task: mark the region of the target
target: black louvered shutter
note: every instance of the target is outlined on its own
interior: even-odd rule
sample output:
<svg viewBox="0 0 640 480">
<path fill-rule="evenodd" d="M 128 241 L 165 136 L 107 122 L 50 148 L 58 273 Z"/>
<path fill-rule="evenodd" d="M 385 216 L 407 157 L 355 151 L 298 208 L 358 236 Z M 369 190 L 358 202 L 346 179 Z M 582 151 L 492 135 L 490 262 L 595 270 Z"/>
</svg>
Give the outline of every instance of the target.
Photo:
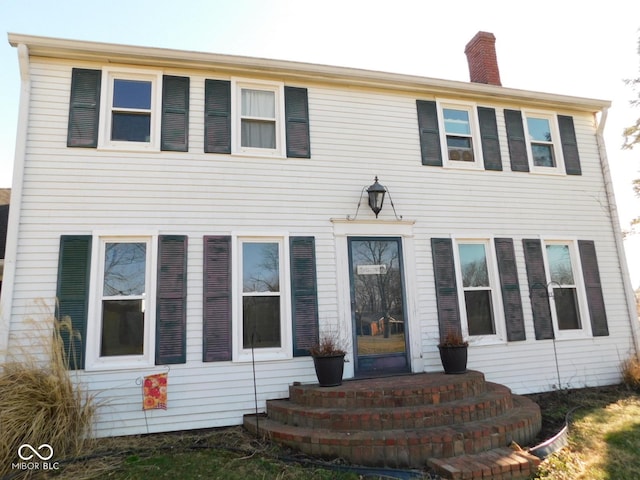
<svg viewBox="0 0 640 480">
<path fill-rule="evenodd" d="M 232 359 L 232 281 L 231 258 L 231 236 L 204 236 L 204 269 L 203 322 L 203 362 L 222 361 L 228 361 Z"/>
<path fill-rule="evenodd" d="M 547 283 L 541 241 L 538 239 L 523 239 L 525 259 L 533 317 L 536 340 L 549 339 L 554 338 L 553 326 L 550 305 L 548 296 Z"/>
<path fill-rule="evenodd" d="M 432 238 L 431 240 L 436 292 L 437 307 L 438 311 L 439 333 L 441 339 L 448 333 L 454 332 L 461 333 L 461 327 L 454 260 L 452 240 L 447 238 Z"/>
<path fill-rule="evenodd" d="M 56 318 L 60 321 L 64 321 L 67 316 L 71 321 L 71 333 L 67 328 L 61 327 L 60 332 L 63 342 L 65 358 L 69 369 L 85 369 L 86 338 L 90 276 L 91 253 L 92 237 L 83 235 L 63 235 L 60 240 L 59 260 L 57 282 L 57 305 Z"/>
<path fill-rule="evenodd" d="M 569 175 L 582 175 L 581 167 L 577 143 L 574 125 L 573 117 L 569 116 L 558 115 L 558 122 L 562 148 L 566 173 Z"/>
<path fill-rule="evenodd" d="M 609 336 L 608 325 L 600 277 L 594 242 L 586 240 L 579 240 L 578 243 L 579 248 L 588 306 L 592 329 L 593 336 Z"/>
<path fill-rule="evenodd" d="M 163 235 L 159 236 L 158 257 L 156 329 L 156 365 L 186 363 L 186 309 L 187 287 L 187 237 L 180 235 Z"/>
<path fill-rule="evenodd" d="M 507 333 L 507 337 L 508 341 L 519 341 L 526 340 L 526 336 L 524 324 L 524 317 L 515 256 L 513 239 L 509 238 L 494 238 L 500 282 Z"/>
<path fill-rule="evenodd" d="M 221 153 L 226 154 L 231 153 L 231 85 L 229 81 L 219 80 L 212 80 L 206 79 L 205 84 L 205 140 L 204 151 L 207 153 Z"/>
<path fill-rule="evenodd" d="M 161 150 L 168 151 L 180 151 L 184 152 L 188 151 L 189 96 L 189 77 L 184 77 L 163 75 L 162 100 L 161 141 Z"/>
<path fill-rule="evenodd" d="M 95 70 L 72 68 L 68 129 L 67 146 L 93 148 L 97 147 L 99 122 L 101 79 L 101 70 Z"/>
<path fill-rule="evenodd" d="M 291 274 L 292 308 L 293 328 L 293 356 L 310 356 L 309 350 L 319 339 L 317 289 L 315 248 L 315 237 L 290 237 Z"/>
<path fill-rule="evenodd" d="M 509 152 L 510 156 L 511 170 L 516 171 L 529 172 L 529 166 L 526 142 L 524 131 L 524 127 L 521 112 L 517 110 L 511 110 L 505 109 L 504 112 Z"/>
<path fill-rule="evenodd" d="M 284 87 L 285 103 L 286 131 L 287 157 L 296 158 L 310 158 L 310 143 L 309 122 L 308 93 L 306 88 L 290 87 Z"/>
<path fill-rule="evenodd" d="M 436 102 L 432 101 L 416 100 L 421 152 L 423 165 L 438 166 L 442 166 L 442 154 L 439 131 Z"/>
<path fill-rule="evenodd" d="M 502 164 L 499 140 L 497 126 L 495 109 L 486 107 L 477 107 L 482 148 L 485 170 L 493 170 L 502 171 Z"/>
</svg>

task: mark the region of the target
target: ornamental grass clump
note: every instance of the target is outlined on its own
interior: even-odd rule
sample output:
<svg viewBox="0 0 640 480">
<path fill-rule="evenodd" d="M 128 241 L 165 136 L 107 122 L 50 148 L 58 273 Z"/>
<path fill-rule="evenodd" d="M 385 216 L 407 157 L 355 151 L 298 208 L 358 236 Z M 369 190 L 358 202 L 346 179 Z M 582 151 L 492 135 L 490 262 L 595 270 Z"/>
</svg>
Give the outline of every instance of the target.
<svg viewBox="0 0 640 480">
<path fill-rule="evenodd" d="M 637 356 L 633 356 L 622 362 L 621 369 L 623 383 L 629 388 L 635 391 L 640 392 L 640 358 Z"/>
<path fill-rule="evenodd" d="M 28 444 L 36 448 L 46 443 L 52 447 L 54 455 L 48 462 L 54 462 L 81 454 L 84 450 L 90 431 L 95 410 L 94 399 L 71 381 L 60 332 L 65 330 L 70 331 L 70 319 L 59 322 L 55 321 L 46 323 L 56 325 L 53 333 L 43 334 L 48 350 L 48 361 L 44 363 L 32 352 L 18 358 L 11 358 L 0 367 L 0 478 L 10 474 L 18 474 L 26 476 L 33 472 L 16 470 L 11 465 L 22 461 L 18 455 L 18 450 L 21 445 Z"/>
</svg>

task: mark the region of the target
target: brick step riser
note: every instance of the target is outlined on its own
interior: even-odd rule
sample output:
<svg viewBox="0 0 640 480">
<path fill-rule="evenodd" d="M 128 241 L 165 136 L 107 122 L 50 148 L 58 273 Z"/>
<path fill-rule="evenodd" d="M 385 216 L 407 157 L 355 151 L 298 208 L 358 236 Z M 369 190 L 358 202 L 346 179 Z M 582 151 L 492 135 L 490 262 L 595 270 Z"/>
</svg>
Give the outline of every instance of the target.
<svg viewBox="0 0 640 480">
<path fill-rule="evenodd" d="M 286 401 L 268 401 L 267 410 L 271 419 L 285 424 L 302 427 L 330 429 L 338 431 L 357 430 L 372 431 L 390 429 L 417 429 L 464 423 L 485 420 L 504 414 L 513 408 L 513 403 L 510 395 L 506 394 L 503 397 L 461 406 L 445 404 L 439 405 L 427 405 L 419 407 L 403 407 L 390 410 L 380 409 L 373 411 L 367 409 L 330 411 L 322 410 L 304 410 Z"/>
<path fill-rule="evenodd" d="M 324 437 L 316 433 L 302 435 L 261 428 L 261 434 L 270 439 L 293 448 L 309 455 L 330 459 L 341 458 L 352 463 L 373 466 L 383 466 L 395 468 L 423 468 L 426 460 L 436 458 L 445 459 L 465 455 L 477 454 L 508 445 L 513 441 L 519 444 L 527 444 L 539 429 L 532 421 L 521 421 L 522 425 L 511 428 L 501 427 L 492 432 L 467 432 L 466 435 L 455 431 L 443 432 L 435 436 L 419 435 L 415 432 L 409 433 L 398 432 L 382 438 L 350 438 Z M 249 423 L 245 422 L 245 426 L 255 434 L 255 420 Z"/>
<path fill-rule="evenodd" d="M 385 388 L 362 391 L 351 389 L 351 385 L 347 381 L 340 387 L 317 388 L 307 385 L 293 385 L 289 387 L 289 397 L 292 402 L 297 404 L 311 407 L 332 408 L 392 408 L 422 405 L 433 405 L 471 398 L 484 394 L 486 390 L 486 383 L 483 378 L 472 378 L 456 383 L 422 387 L 418 386 L 401 388 Z"/>
</svg>

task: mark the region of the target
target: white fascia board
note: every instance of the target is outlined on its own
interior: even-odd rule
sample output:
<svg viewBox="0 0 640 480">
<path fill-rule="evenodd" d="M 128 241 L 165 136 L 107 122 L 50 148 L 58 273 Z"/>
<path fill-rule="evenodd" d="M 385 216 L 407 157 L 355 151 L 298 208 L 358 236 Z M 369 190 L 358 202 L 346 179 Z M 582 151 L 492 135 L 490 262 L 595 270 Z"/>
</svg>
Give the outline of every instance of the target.
<svg viewBox="0 0 640 480">
<path fill-rule="evenodd" d="M 579 111 L 598 112 L 612 105 L 610 101 L 507 88 L 493 85 L 438 79 L 433 78 L 344 67 L 331 66 L 299 62 L 159 48 L 53 38 L 9 33 L 8 38 L 10 44 L 15 47 L 19 44 L 27 45 L 32 56 L 93 61 L 105 63 L 124 63 L 149 66 L 211 70 L 245 76 L 259 75 L 264 77 L 284 79 L 291 81 L 338 84 L 395 90 L 427 95 L 453 95 L 457 97 L 495 100 L 548 107 L 562 107 Z"/>
</svg>

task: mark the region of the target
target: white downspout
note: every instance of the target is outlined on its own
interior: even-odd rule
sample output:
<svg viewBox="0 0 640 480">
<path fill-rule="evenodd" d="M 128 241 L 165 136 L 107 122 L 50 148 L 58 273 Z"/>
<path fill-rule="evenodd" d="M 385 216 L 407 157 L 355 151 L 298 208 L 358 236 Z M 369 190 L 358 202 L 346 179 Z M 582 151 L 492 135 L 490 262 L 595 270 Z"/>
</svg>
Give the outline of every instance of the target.
<svg viewBox="0 0 640 480">
<path fill-rule="evenodd" d="M 621 230 L 620 221 L 616 204 L 611 175 L 604 140 L 603 133 L 608 113 L 608 108 L 603 108 L 600 122 L 595 118 L 597 128 L 596 133 L 596 137 L 604 180 L 605 190 L 607 197 L 613 232 L 621 270 L 625 295 L 633 339 L 633 343 L 636 355 L 640 354 L 640 325 L 638 321 L 638 315 L 636 307 L 635 295 L 630 278 Z"/>
<path fill-rule="evenodd" d="M 28 122 L 28 115 L 30 103 L 31 80 L 29 66 L 29 50 L 25 44 L 18 44 L 17 49 L 21 82 L 20 100 L 14 159 L 14 166 L 8 222 L 2 291 L 0 297 L 0 364 L 6 360 L 8 354 L 12 307 L 13 303 L 16 264 L 17 248 L 20 222 L 22 193 Z"/>
</svg>

